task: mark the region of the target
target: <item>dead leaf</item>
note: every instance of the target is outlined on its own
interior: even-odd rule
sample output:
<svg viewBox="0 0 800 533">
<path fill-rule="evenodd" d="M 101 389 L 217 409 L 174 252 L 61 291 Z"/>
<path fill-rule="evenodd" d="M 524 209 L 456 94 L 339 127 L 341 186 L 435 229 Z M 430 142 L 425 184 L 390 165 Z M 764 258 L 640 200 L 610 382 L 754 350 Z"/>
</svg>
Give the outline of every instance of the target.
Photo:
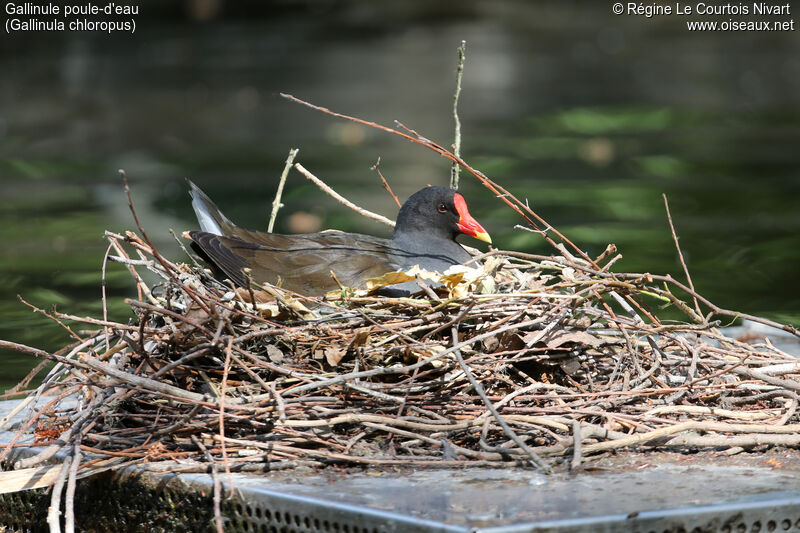
<svg viewBox="0 0 800 533">
<path fill-rule="evenodd" d="M 563 268 L 561 274 L 563 279 L 570 282 L 576 282 L 577 280 L 575 276 L 576 272 L 574 268 L 570 267 L 565 267 L 567 268 Z"/>
<path fill-rule="evenodd" d="M 523 349 L 525 345 L 523 338 L 512 330 L 501 334 L 499 340 L 499 347 L 501 351 L 514 351 Z"/>
<path fill-rule="evenodd" d="M 383 287 L 414 280 L 415 278 L 403 272 L 389 272 L 379 277 L 371 278 L 365 280 L 366 287 L 370 290 Z"/>
<path fill-rule="evenodd" d="M 188 322 L 202 326 L 211 319 L 209 314 L 194 303 L 193 301 L 184 315 Z M 186 322 L 181 322 L 179 326 L 180 331 L 185 334 L 192 332 L 195 328 L 194 326 Z"/>
<path fill-rule="evenodd" d="M 326 347 L 324 351 L 325 358 L 330 366 L 337 366 L 338 364 L 347 352 L 343 349 L 335 347 Z"/>
<path fill-rule="evenodd" d="M 255 299 L 256 303 L 272 303 L 276 302 L 276 298 L 268 292 L 261 290 L 257 290 L 253 289 L 252 294 Z M 237 288 L 236 291 L 237 295 L 244 301 L 248 303 L 252 303 L 251 292 L 246 289 L 242 288 Z"/>
<path fill-rule="evenodd" d="M 349 344 L 348 350 L 354 350 L 366 343 L 368 339 L 372 328 L 368 327 L 357 330 Z"/>
<path fill-rule="evenodd" d="M 496 352 L 499 346 L 500 342 L 496 335 L 487 338 L 482 341 L 483 347 L 484 352 L 488 353 L 492 353 Z"/>
<path fill-rule="evenodd" d="M 581 368 L 579 361 L 573 359 L 569 359 L 571 360 L 563 361 L 558 363 L 562 371 L 567 375 L 571 377 L 575 376 L 580 372 Z"/>
<path fill-rule="evenodd" d="M 554 349 L 566 344 L 571 344 L 584 345 L 592 347 L 598 347 L 602 345 L 603 341 L 585 331 L 579 330 L 559 330 L 554 333 L 550 332 L 544 336 L 544 339 L 538 340 L 542 332 L 536 331 L 527 333 L 522 337 L 528 347 L 534 344 L 543 344 L 550 349 Z"/>
<path fill-rule="evenodd" d="M 271 362 L 278 364 L 282 362 L 284 358 L 284 353 L 280 349 L 275 346 L 270 344 L 266 348 L 267 356 Z"/>
<path fill-rule="evenodd" d="M 425 270 L 416 265 L 403 272 L 391 272 L 379 277 L 367 279 L 365 283 L 368 290 L 372 290 L 384 287 L 415 280 L 419 278 L 424 280 L 445 285 L 451 298 L 463 298 L 467 296 L 473 291 L 484 293 L 489 293 L 495 290 L 494 280 L 486 272 L 483 268 L 473 268 L 462 265 L 454 265 L 450 267 L 442 274 Z"/>
</svg>

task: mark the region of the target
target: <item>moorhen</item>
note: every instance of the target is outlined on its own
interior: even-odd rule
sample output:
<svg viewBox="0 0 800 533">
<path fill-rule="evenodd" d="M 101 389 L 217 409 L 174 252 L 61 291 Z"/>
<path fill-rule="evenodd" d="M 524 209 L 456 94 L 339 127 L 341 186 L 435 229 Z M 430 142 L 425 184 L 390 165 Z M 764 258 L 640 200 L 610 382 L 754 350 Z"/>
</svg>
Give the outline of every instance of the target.
<svg viewBox="0 0 800 533">
<path fill-rule="evenodd" d="M 454 240 L 460 232 L 491 243 L 488 233 L 469 213 L 463 196 L 449 188 L 427 187 L 413 194 L 401 207 L 391 239 L 332 230 L 317 233 L 285 235 L 248 230 L 238 227 L 225 216 L 201 189 L 189 180 L 192 204 L 202 231 L 188 231 L 193 248 L 239 286 L 247 285 L 243 269 L 249 267 L 252 280 L 258 283 L 270 283 L 308 296 L 318 296 L 339 288 L 337 281 L 346 287 L 363 288 L 366 279 L 418 265 L 425 270 L 443 272 L 449 267 L 469 260 L 472 256 Z M 397 286 L 400 293 L 416 292 L 411 281 Z"/>
</svg>

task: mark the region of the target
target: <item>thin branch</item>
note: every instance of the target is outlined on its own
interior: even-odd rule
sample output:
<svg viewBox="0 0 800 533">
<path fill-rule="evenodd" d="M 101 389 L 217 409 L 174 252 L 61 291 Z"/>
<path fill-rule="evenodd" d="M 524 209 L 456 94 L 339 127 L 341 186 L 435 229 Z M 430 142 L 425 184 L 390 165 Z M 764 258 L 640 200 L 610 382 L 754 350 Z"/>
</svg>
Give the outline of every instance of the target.
<svg viewBox="0 0 800 533">
<path fill-rule="evenodd" d="M 662 193 L 662 198 L 663 198 L 669 225 L 671 232 L 678 256 L 689 286 L 693 293 L 695 290 L 688 268 L 685 262 L 683 254 L 679 244 L 679 240 L 674 226 L 670 211 L 668 200 L 666 194 Z M 702 316 L 702 314 L 697 297 L 693 295 L 692 296 L 696 311 L 699 316 Z"/>
<path fill-rule="evenodd" d="M 453 100 L 454 134 L 453 154 L 456 158 L 460 158 L 461 140 L 461 124 L 458 112 L 458 104 L 461 91 L 462 78 L 465 59 L 466 41 L 462 39 L 458 52 L 458 58 L 456 80 L 456 87 Z M 454 161 L 451 168 L 451 178 L 450 187 L 458 190 L 460 166 Z"/>
<path fill-rule="evenodd" d="M 182 288 L 191 299 L 195 301 L 200 308 L 207 313 L 211 314 L 211 309 L 203 303 L 201 299 L 191 290 L 182 283 L 168 266 L 166 261 L 155 248 L 149 238 L 144 231 L 135 209 L 130 188 L 127 179 L 125 171 L 120 168 L 119 173 L 122 178 L 130 209 L 136 225 L 144 240 L 150 248 L 154 257 L 156 258 L 175 283 Z"/>
<path fill-rule="evenodd" d="M 379 168 L 380 162 L 380 157 L 378 157 L 378 161 L 370 168 L 377 173 L 382 181 L 384 187 L 391 196 L 398 208 L 401 207 L 401 203 L 398 198 L 394 193 L 387 181 L 381 172 Z"/>
<path fill-rule="evenodd" d="M 52 490 L 50 504 L 47 515 L 47 521 L 50 533 L 61 533 L 60 517 L 61 513 L 60 509 L 62 492 L 70 466 L 72 458 L 68 456 L 63 462 L 61 470 Z"/>
<path fill-rule="evenodd" d="M 368 218 L 375 220 L 391 227 L 394 227 L 395 223 L 389 219 L 385 217 L 362 208 L 351 202 L 343 197 L 322 181 L 307 170 L 299 163 L 295 163 L 294 168 L 296 169 L 308 179 L 314 183 L 325 192 L 339 202 L 347 207 Z"/>
<path fill-rule="evenodd" d="M 503 430 L 505 434 L 515 442 L 527 455 L 534 466 L 539 469 L 548 473 L 550 469 L 544 461 L 516 434 L 501 416 L 487 396 L 482 386 L 474 377 L 462 357 L 460 350 L 454 348 L 453 352 L 462 370 L 477 394 L 480 396 L 484 403 Z M 458 346 L 458 325 L 453 325 L 451 331 L 454 346 Z"/>
<path fill-rule="evenodd" d="M 278 211 L 283 205 L 281 199 L 285 183 L 290 169 L 299 150 L 295 148 L 290 150 L 283 170 L 281 174 L 277 191 L 272 204 L 272 208 L 267 231 L 272 234 Z"/>
</svg>

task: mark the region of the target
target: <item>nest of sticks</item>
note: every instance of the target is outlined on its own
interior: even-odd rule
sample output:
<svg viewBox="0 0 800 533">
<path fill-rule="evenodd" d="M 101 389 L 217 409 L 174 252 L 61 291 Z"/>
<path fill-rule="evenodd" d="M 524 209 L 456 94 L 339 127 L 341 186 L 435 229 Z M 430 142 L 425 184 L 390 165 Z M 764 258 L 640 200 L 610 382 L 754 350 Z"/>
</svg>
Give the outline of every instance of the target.
<svg viewBox="0 0 800 533">
<path fill-rule="evenodd" d="M 135 464 L 152 469 L 178 471 L 264 471 L 306 465 L 502 466 L 525 465 L 547 470 L 559 462 L 575 467 L 593 455 L 627 449 L 682 450 L 799 445 L 800 432 L 796 411 L 800 363 L 765 340 L 755 345 L 724 336 L 711 317 L 733 313 L 718 308 L 669 276 L 609 272 L 614 250 L 590 262 L 565 252 L 550 257 L 495 250 L 476 259 L 473 270 L 459 269 L 446 275 L 412 272 L 441 282 L 439 288 L 424 287 L 415 297 L 395 299 L 372 296 L 369 292 L 346 290 L 314 300 L 270 286 L 239 288 L 214 279 L 201 266 L 170 262 L 137 233 L 107 234 L 111 252 L 107 258 L 128 267 L 139 297 L 127 301 L 136 317 L 126 323 L 40 311 L 63 324 L 75 341 L 54 354 L 19 345 L 18 349 L 56 363 L 41 385 L 22 402 L 37 405 L 32 417 L 20 423 L 15 443 L 33 440 L 39 453 L 17 462 L 16 468 L 32 467 L 62 450 L 70 456 L 90 454 L 77 471 L 79 476 Z M 645 302 L 667 303 L 686 313 L 686 321 L 660 321 Z"/>
</svg>

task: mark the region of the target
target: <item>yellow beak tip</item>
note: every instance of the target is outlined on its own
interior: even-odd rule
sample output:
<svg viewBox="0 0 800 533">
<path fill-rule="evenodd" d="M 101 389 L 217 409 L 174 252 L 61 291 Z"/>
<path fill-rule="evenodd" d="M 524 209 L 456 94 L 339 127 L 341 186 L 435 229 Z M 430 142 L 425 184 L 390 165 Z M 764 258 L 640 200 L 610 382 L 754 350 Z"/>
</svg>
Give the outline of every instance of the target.
<svg viewBox="0 0 800 533">
<path fill-rule="evenodd" d="M 473 236 L 477 239 L 486 242 L 490 244 L 492 243 L 492 240 L 488 233 L 484 232 L 478 232 Z"/>
</svg>

